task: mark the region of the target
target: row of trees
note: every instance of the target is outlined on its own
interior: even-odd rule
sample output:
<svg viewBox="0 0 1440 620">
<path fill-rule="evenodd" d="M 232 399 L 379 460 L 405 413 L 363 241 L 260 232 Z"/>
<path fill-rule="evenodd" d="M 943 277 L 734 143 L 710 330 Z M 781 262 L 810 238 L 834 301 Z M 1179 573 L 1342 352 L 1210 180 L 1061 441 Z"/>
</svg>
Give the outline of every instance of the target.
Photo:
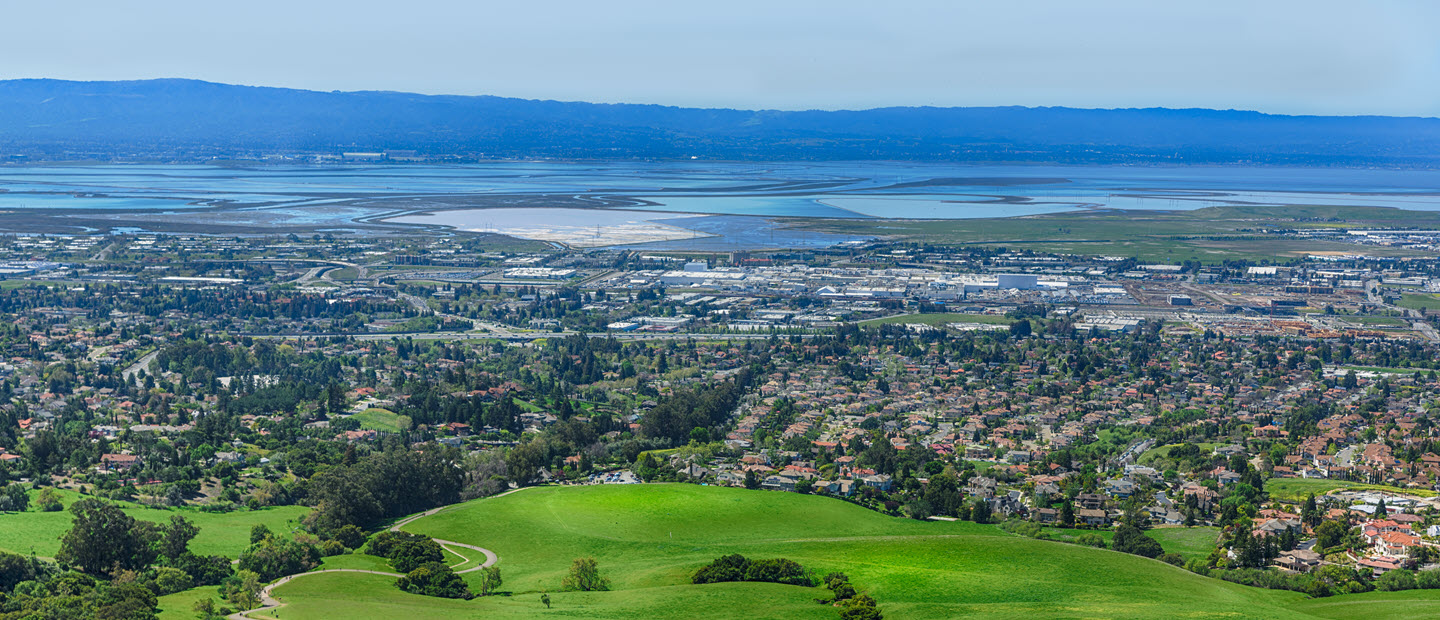
<svg viewBox="0 0 1440 620">
<path fill-rule="evenodd" d="M 800 564 L 784 558 L 755 560 L 751 560 L 739 554 L 730 554 L 716 559 L 711 563 L 701 568 L 692 578 L 692 583 L 699 584 L 742 581 L 778 583 L 808 587 L 814 587 L 814 580 Z"/>
<path fill-rule="evenodd" d="M 729 554 L 718 558 L 698 570 L 692 578 L 693 584 L 704 584 L 730 582 L 765 582 L 808 587 L 816 586 L 816 579 L 799 563 L 783 558 L 752 560 L 740 554 Z M 875 599 L 867 594 L 858 593 L 844 573 L 832 572 L 817 580 L 832 593 L 829 598 L 817 598 L 816 602 L 833 605 L 839 608 L 841 620 L 882 620 L 883 616 L 877 606 Z"/>
</svg>

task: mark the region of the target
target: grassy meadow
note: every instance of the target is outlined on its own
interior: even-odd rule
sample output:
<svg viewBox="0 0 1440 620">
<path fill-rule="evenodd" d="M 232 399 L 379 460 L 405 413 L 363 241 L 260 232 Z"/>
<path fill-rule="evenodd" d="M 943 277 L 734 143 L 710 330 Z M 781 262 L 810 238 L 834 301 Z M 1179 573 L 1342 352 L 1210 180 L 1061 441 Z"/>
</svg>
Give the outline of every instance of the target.
<svg viewBox="0 0 1440 620">
<path fill-rule="evenodd" d="M 1182 444 L 1170 444 L 1152 448 L 1142 453 L 1137 460 L 1140 465 L 1152 466 L 1157 463 L 1168 466 L 1173 464 L 1169 456 L 1170 450 Z M 1202 442 L 1197 444 L 1202 454 L 1209 455 L 1214 449 L 1214 448 L 1222 444 Z"/>
<path fill-rule="evenodd" d="M 1149 530 L 1145 533 L 1158 541 L 1167 553 L 1179 553 L 1187 559 L 1207 556 L 1214 548 L 1219 535 L 1219 529 L 1211 526 L 1198 526 L 1190 528 L 1176 527 L 1162 527 Z M 1088 529 L 1053 527 L 1046 527 L 1045 529 L 1055 540 L 1070 541 L 1083 534 L 1091 533 L 1100 535 L 1108 544 L 1114 536 L 1114 529 Z"/>
<path fill-rule="evenodd" d="M 193 608 L 194 604 L 202 598 L 210 598 L 218 608 L 229 604 L 219 596 L 219 586 L 206 586 L 187 590 L 160 597 L 157 605 L 161 611 L 157 615 L 160 620 L 195 620 L 197 615 Z"/>
<path fill-rule="evenodd" d="M 235 559 L 249 544 L 249 531 L 254 524 L 263 524 L 279 534 L 289 532 L 297 527 L 300 520 L 310 509 L 298 506 L 273 507 L 254 511 L 244 510 L 228 513 L 209 513 L 191 509 L 153 509 L 130 503 L 118 502 L 130 516 L 148 521 L 165 522 L 174 514 L 181 514 L 199 527 L 200 531 L 189 547 L 196 553 L 204 555 L 224 555 Z M 84 497 L 75 492 L 62 491 L 62 500 L 67 510 L 59 512 L 39 512 L 34 509 L 21 513 L 0 513 L 0 550 L 16 553 L 53 557 L 59 551 L 61 535 L 70 528 L 73 518 L 67 507 Z"/>
<path fill-rule="evenodd" d="M 1440 296 L 1428 293 L 1404 293 L 1394 305 L 1399 307 L 1417 310 L 1433 310 L 1440 309 Z"/>
<path fill-rule="evenodd" d="M 1298 608 L 1317 617 L 1339 620 L 1372 620 L 1379 617 L 1388 620 L 1420 620 L 1440 617 L 1440 599 L 1433 591 L 1421 590 L 1396 592 L 1375 592 L 1303 601 Z"/>
<path fill-rule="evenodd" d="M 278 588 L 274 594 L 289 605 L 277 611 L 283 619 L 424 617 L 447 618 L 513 617 L 836 618 L 835 609 L 812 602 L 824 590 L 771 584 L 739 583 L 688 586 L 693 571 L 721 554 L 741 553 L 753 558 L 788 557 L 819 573 L 837 570 L 848 573 L 858 588 L 877 597 L 887 618 L 1158 618 L 1314 618 L 1366 614 L 1378 617 L 1402 617 L 1406 608 L 1430 605 L 1440 597 L 1391 597 L 1364 595 L 1311 601 L 1297 593 L 1255 589 L 1201 577 L 1160 562 L 1119 553 L 1009 535 L 992 526 L 961 522 L 920 522 L 888 517 L 843 502 L 814 496 L 687 485 L 619 485 L 530 489 L 504 497 L 466 503 L 406 525 L 408 531 L 484 546 L 500 554 L 507 595 L 466 602 L 421 597 L 399 592 L 385 577 L 348 573 L 310 575 Z M 578 593 L 558 591 L 571 559 L 593 555 L 612 582 L 612 592 Z M 1153 530 L 1166 548 L 1195 555 L 1214 533 L 1209 528 Z M 554 608 L 547 610 L 538 602 L 540 592 L 549 592 Z"/>
<path fill-rule="evenodd" d="M 381 408 L 369 408 L 350 417 L 359 422 L 361 429 L 395 433 L 400 431 L 399 415 L 389 410 Z"/>
</svg>

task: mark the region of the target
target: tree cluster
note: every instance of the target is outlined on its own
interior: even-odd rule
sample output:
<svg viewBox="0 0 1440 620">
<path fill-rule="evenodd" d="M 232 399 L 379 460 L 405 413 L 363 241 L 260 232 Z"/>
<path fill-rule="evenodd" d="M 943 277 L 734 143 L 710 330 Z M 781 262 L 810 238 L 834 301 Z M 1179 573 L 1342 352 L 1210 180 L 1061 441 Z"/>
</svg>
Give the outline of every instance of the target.
<svg viewBox="0 0 1440 620">
<path fill-rule="evenodd" d="M 716 559 L 711 563 L 701 568 L 692 578 L 692 583 L 698 584 L 745 581 L 778 583 L 808 587 L 814 587 L 814 580 L 802 566 L 794 561 L 782 558 L 751 560 L 739 554 L 730 554 Z"/>
</svg>

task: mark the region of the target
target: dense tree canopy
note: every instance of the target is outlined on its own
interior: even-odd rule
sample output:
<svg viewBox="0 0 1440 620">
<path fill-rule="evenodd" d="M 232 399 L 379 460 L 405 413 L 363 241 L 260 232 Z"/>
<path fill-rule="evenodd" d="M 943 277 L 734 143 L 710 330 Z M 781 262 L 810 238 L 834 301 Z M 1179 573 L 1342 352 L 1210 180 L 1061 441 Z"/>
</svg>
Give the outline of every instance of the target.
<svg viewBox="0 0 1440 620">
<path fill-rule="evenodd" d="M 99 499 L 87 498 L 74 503 L 70 509 L 74 517 L 74 525 L 61 537 L 61 548 L 56 559 L 63 564 L 73 566 L 91 575 L 105 575 L 115 570 L 142 570 L 153 562 L 158 554 L 155 548 L 162 536 L 158 527 L 152 522 L 135 520 L 113 504 Z"/>
</svg>

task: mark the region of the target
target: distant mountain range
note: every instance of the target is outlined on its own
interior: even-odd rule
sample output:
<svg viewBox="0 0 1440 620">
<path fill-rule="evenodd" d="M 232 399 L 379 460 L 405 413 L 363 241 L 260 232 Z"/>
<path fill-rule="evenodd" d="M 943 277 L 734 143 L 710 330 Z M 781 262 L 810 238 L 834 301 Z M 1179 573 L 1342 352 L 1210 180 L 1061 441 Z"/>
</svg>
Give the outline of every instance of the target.
<svg viewBox="0 0 1440 620">
<path fill-rule="evenodd" d="M 447 160 L 545 157 L 590 159 L 911 160 L 1084 163 L 1245 163 L 1310 165 L 1440 167 L 1440 118 L 1287 116 L 1241 111 L 1197 109 L 1097 109 L 1004 107 L 943 108 L 901 107 L 854 111 L 759 111 L 529 100 L 486 96 L 433 96 L 392 92 L 325 92 L 230 85 L 180 79 L 98 82 L 39 79 L 0 81 L 0 160 L 109 159 L 187 160 L 279 154 L 337 154 L 348 151 L 413 151 L 420 157 Z"/>
</svg>

